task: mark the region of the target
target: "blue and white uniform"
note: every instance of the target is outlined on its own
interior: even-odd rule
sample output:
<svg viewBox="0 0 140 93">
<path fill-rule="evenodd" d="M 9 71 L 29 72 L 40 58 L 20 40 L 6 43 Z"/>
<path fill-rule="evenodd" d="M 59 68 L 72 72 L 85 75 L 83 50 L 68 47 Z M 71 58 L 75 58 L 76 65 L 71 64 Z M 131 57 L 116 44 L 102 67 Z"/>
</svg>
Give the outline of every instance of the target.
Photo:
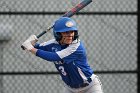
<svg viewBox="0 0 140 93">
<path fill-rule="evenodd" d="M 36 44 L 35 47 L 39 50 L 36 52 L 36 56 L 40 57 L 46 60 L 54 62 L 55 65 L 57 69 L 61 75 L 61 76 L 63 80 L 67 85 L 72 87 L 76 86 L 85 82 L 90 78 L 93 73 L 93 71 L 88 64 L 87 61 L 86 53 L 85 48 L 82 42 L 78 41 L 79 40 L 75 40 L 69 45 L 61 45 L 54 39 L 52 40 L 51 40 L 42 44 Z"/>
<path fill-rule="evenodd" d="M 55 21 L 53 28 L 53 32 L 55 39 L 53 39 L 41 44 L 36 44 L 34 47 L 38 49 L 36 52 L 36 56 L 40 57 L 41 58 L 54 63 L 62 78 L 62 79 L 65 83 L 65 93 L 103 93 L 101 88 L 101 84 L 98 78 L 99 77 L 94 74 L 93 75 L 93 71 L 90 67 L 88 63 L 86 54 L 86 50 L 83 44 L 78 38 L 78 30 L 76 24 L 76 22 L 70 18 L 66 17 L 63 17 Z M 64 40 L 64 36 L 63 38 L 62 34 L 67 33 L 68 35 L 69 31 L 73 31 L 74 33 L 74 35 L 69 37 L 73 37 L 72 43 L 68 45 L 66 45 L 67 43 L 64 45 L 61 44 L 57 42 L 59 42 L 62 40 Z"/>
</svg>

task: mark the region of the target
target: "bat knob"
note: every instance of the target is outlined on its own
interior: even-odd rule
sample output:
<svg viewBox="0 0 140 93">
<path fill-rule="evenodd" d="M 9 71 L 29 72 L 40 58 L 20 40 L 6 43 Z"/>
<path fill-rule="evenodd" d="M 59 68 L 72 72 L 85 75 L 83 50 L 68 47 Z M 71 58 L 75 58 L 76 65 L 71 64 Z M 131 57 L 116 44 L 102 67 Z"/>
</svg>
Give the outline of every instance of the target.
<svg viewBox="0 0 140 93">
<path fill-rule="evenodd" d="M 21 48 L 24 50 L 25 50 L 25 48 L 22 44 Z"/>
</svg>

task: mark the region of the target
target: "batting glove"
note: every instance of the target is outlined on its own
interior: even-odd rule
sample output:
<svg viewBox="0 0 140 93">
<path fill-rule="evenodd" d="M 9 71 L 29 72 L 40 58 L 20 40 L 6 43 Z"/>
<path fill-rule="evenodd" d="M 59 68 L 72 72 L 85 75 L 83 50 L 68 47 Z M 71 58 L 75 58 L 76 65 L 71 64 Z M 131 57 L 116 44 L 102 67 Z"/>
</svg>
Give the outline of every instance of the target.
<svg viewBox="0 0 140 93">
<path fill-rule="evenodd" d="M 32 41 L 37 42 L 38 41 L 38 37 L 37 39 L 36 35 L 31 35 L 27 40 L 31 42 L 34 42 Z"/>
<path fill-rule="evenodd" d="M 34 35 L 32 35 L 21 45 L 28 50 L 30 50 L 34 47 L 32 46 L 35 45 L 35 44 L 38 40 L 38 38 Z"/>
<path fill-rule="evenodd" d="M 34 48 L 30 41 L 28 40 L 26 40 L 22 45 L 25 49 L 30 50 Z"/>
</svg>

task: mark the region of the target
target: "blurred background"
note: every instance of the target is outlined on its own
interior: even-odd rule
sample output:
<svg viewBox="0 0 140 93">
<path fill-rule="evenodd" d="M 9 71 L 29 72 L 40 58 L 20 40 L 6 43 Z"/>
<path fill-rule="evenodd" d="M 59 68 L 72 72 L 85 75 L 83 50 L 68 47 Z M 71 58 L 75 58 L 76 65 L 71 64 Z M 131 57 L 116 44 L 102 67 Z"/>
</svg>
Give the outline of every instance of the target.
<svg viewBox="0 0 140 93">
<path fill-rule="evenodd" d="M 137 50 L 138 42 L 137 44 L 138 36 L 138 0 L 93 0 L 93 2 L 83 9 L 78 13 L 72 17 L 76 21 L 78 25 L 80 38 L 84 43 L 87 49 L 87 53 L 88 59 L 90 65 L 93 69 L 95 73 L 100 77 L 103 87 L 104 93 L 138 93 L 139 89 L 139 69 L 140 69 L 137 57 L 138 55 Z M 0 93 L 63 93 L 63 83 L 56 69 L 52 63 L 41 59 L 31 54 L 24 51 L 20 48 L 21 44 L 31 35 L 33 34 L 37 35 L 41 32 L 45 30 L 57 19 L 73 7 L 73 4 L 77 3 L 76 0 L 0 0 Z M 52 31 L 39 38 L 39 43 L 46 41 L 53 38 Z"/>
</svg>

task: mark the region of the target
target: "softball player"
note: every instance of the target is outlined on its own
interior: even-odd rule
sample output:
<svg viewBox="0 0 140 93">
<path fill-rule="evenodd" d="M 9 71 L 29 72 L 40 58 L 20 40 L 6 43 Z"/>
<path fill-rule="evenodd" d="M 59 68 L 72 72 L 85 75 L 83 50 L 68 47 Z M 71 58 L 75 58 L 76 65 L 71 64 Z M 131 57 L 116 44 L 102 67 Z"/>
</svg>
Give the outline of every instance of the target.
<svg viewBox="0 0 140 93">
<path fill-rule="evenodd" d="M 36 43 L 37 39 L 38 38 L 34 35 L 31 35 L 22 45 L 28 50 L 37 56 L 48 61 L 50 61 L 54 63 L 56 68 L 59 72 L 65 84 L 65 92 L 63 93 L 103 93 L 101 86 L 101 83 L 97 75 L 94 74 L 87 61 L 86 50 L 82 42 L 79 40 L 78 35 L 78 30 L 75 22 L 73 19 L 66 17 L 61 17 L 61 18 L 56 21 L 55 21 L 53 29 L 54 37 L 54 38 L 56 38 L 40 44 Z"/>
</svg>

